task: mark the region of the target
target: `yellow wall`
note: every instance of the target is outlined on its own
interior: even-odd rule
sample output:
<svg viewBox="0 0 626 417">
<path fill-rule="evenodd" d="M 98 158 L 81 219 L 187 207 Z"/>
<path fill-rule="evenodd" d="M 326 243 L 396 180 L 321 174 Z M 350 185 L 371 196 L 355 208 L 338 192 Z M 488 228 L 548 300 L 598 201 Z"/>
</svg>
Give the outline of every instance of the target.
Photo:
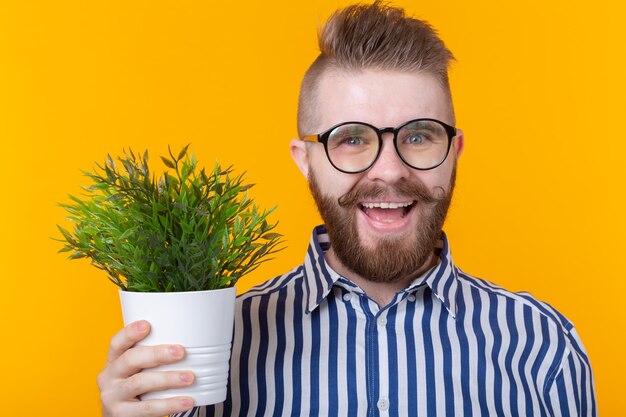
<svg viewBox="0 0 626 417">
<path fill-rule="evenodd" d="M 2 189 L 0 255 L 2 338 L 0 356 L 2 413 L 6 415 L 80 415 L 97 415 L 99 407 L 95 378 L 104 362 L 110 336 L 122 325 L 116 289 L 101 272 L 82 262 L 68 262 L 57 250 L 55 223 L 63 222 L 63 211 L 55 205 L 86 182 L 80 171 L 125 147 L 150 150 L 154 158 L 170 144 L 176 149 L 190 141 L 201 163 L 211 166 L 215 160 L 247 170 L 258 202 L 266 206 L 278 204 L 277 218 L 290 246 L 273 262 L 240 283 L 240 291 L 301 262 L 311 229 L 319 220 L 302 178 L 289 157 L 288 142 L 295 134 L 295 108 L 300 76 L 316 54 L 316 27 L 344 0 L 286 1 L 279 2 L 145 1 L 0 1 L 0 176 Z M 510 2 L 449 0 L 407 1 L 396 2 L 434 24 L 458 59 L 451 74 L 459 126 L 466 132 L 466 147 L 459 169 L 458 189 L 447 227 L 456 261 L 463 269 L 514 290 L 528 290 L 557 307 L 578 325 L 595 369 L 600 412 L 605 416 L 622 415 L 622 384 L 626 363 L 623 358 L 626 282 L 623 261 L 626 210 L 623 163 L 626 85 L 624 79 L 626 30 L 622 2 L 571 0 Z"/>
</svg>

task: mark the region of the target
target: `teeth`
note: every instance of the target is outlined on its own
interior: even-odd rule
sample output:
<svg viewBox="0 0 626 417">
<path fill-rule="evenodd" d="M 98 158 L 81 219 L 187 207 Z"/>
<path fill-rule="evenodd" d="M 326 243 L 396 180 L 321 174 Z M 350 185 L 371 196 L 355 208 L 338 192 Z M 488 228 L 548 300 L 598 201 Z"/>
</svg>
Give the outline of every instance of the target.
<svg viewBox="0 0 626 417">
<path fill-rule="evenodd" d="M 372 209 L 373 208 L 392 209 L 403 208 L 412 205 L 412 202 L 395 203 L 391 202 L 373 202 L 369 203 L 362 203 L 362 206 L 368 208 Z"/>
</svg>

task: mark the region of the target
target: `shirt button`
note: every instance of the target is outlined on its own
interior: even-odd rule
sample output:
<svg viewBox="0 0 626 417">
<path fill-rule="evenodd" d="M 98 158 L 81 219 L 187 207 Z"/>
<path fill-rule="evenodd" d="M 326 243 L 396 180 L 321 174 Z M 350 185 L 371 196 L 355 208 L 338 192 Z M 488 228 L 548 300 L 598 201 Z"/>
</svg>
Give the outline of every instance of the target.
<svg viewBox="0 0 626 417">
<path fill-rule="evenodd" d="M 377 321 L 379 326 L 381 327 L 385 327 L 387 323 L 386 317 L 382 316 Z"/>
<path fill-rule="evenodd" d="M 378 400 L 377 405 L 380 411 L 387 411 L 389 408 L 389 402 L 387 399 L 383 398 L 382 398 Z"/>
<path fill-rule="evenodd" d="M 415 302 L 416 300 L 416 296 L 413 294 L 409 294 L 407 298 L 409 302 Z"/>
<path fill-rule="evenodd" d="M 343 299 L 346 303 L 347 302 L 351 301 L 352 297 L 351 293 L 347 293 L 343 295 Z"/>
</svg>

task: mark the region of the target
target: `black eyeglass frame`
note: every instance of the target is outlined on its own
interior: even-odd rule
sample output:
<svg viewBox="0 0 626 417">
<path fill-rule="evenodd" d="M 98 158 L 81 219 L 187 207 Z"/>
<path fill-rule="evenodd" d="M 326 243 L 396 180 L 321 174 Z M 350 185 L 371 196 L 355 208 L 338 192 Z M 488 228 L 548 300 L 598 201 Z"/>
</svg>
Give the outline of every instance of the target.
<svg viewBox="0 0 626 417">
<path fill-rule="evenodd" d="M 453 138 L 457 135 L 457 128 L 449 125 L 436 119 L 428 118 L 420 118 L 411 120 L 396 128 L 392 127 L 379 128 L 370 124 L 364 122 L 354 121 L 343 122 L 334 126 L 323 132 L 315 135 L 308 135 L 301 138 L 304 141 L 318 142 L 324 145 L 325 152 L 329 161 L 334 168 L 341 172 L 351 174 L 357 174 L 368 170 L 374 165 L 381 153 L 383 143 L 382 139 L 382 135 L 386 133 L 393 133 L 393 138 L 394 148 L 399 158 L 408 166 L 416 170 L 425 171 L 433 169 L 441 165 L 447 159 Z M 363 169 L 356 171 L 347 171 L 336 166 L 329 154 L 327 143 L 331 133 L 336 129 L 342 126 L 351 124 L 360 124 L 371 128 L 377 133 L 378 139 L 378 150 L 376 155 L 368 166 Z M 422 168 L 416 167 L 407 162 L 401 154 L 398 148 L 397 140 L 399 131 L 408 125 L 419 121 L 428 121 L 438 123 L 445 129 L 448 137 L 448 142 L 446 152 L 444 156 L 440 162 L 428 168 Z"/>
</svg>

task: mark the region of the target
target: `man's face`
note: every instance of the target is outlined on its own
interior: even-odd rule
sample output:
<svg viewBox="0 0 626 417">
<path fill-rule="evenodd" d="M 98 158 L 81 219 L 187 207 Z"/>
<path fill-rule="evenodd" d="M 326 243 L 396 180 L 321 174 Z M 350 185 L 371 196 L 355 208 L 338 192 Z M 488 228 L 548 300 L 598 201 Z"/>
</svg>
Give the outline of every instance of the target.
<svg viewBox="0 0 626 417">
<path fill-rule="evenodd" d="M 452 194 L 456 161 L 462 146 L 462 136 L 454 139 L 449 155 L 443 164 L 433 170 L 419 171 L 404 164 L 397 155 L 393 145 L 393 134 L 384 134 L 380 156 L 369 170 L 356 174 L 348 174 L 337 171 L 329 162 L 321 144 L 292 143 L 294 158 L 309 180 L 311 190 L 330 235 L 331 249 L 344 266 L 365 279 L 377 282 L 393 282 L 414 274 L 431 256 L 442 227 Z M 364 71 L 356 74 L 341 72 L 327 72 L 322 76 L 317 94 L 317 108 L 319 119 L 317 134 L 341 122 L 360 121 L 379 127 L 395 127 L 415 118 L 433 118 L 453 125 L 451 106 L 443 90 L 435 78 L 428 74 L 393 72 Z M 296 144 L 302 152 L 294 151 Z"/>
</svg>

